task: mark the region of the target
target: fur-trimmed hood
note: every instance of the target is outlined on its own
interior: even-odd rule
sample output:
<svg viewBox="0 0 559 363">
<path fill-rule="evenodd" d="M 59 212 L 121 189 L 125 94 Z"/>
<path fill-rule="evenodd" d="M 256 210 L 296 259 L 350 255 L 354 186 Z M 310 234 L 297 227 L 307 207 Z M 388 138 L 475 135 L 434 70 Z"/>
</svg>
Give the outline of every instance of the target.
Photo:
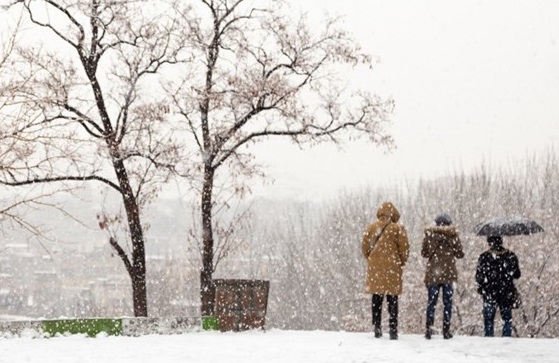
<svg viewBox="0 0 559 363">
<path fill-rule="evenodd" d="M 428 234 L 432 235 L 437 234 L 443 235 L 447 237 L 454 237 L 458 235 L 458 232 L 457 227 L 453 226 L 429 226 L 424 229 L 426 235 Z"/>
</svg>

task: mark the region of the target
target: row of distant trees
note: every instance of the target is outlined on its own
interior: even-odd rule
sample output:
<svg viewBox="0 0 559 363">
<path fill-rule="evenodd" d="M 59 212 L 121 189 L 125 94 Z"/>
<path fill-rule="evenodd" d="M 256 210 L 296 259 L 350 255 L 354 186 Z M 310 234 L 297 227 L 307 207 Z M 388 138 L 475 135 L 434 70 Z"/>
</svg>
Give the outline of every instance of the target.
<svg viewBox="0 0 559 363">
<path fill-rule="evenodd" d="M 373 66 L 372 60 L 339 25 L 337 20 L 326 18 L 312 26 L 304 14 L 295 15 L 283 1 L 213 0 L 158 0 L 150 1 L 76 0 L 3 0 L 1 11 L 3 31 L 0 58 L 0 183 L 16 189 L 15 198 L 2 200 L 2 214 L 12 222 L 40 236 L 44 231 L 26 219 L 26 208 L 54 208 L 72 219 L 72 213 L 56 202 L 57 192 L 71 193 L 85 184 L 96 183 L 103 188 L 102 200 L 119 200 L 121 208 L 116 210 L 102 209 L 97 216 L 99 226 L 130 277 L 135 316 L 148 316 L 146 280 L 147 276 L 145 252 L 146 208 L 170 180 L 190 186 L 189 199 L 197 201 L 197 228 L 184 238 L 199 241 L 202 262 L 199 275 L 202 315 L 213 313 L 213 275 L 219 261 L 229 253 L 233 225 L 220 225 L 219 212 L 228 206 L 232 198 L 242 197 L 248 193 L 247 181 L 263 172 L 253 161 L 250 145 L 277 137 L 286 137 L 301 145 L 343 141 L 345 137 L 368 137 L 373 144 L 391 147 L 393 143 L 387 129 L 393 102 L 381 99 L 367 90 L 354 89 L 339 74 L 341 69 Z"/>
<path fill-rule="evenodd" d="M 482 335 L 481 301 L 474 279 L 475 266 L 480 253 L 487 249 L 485 238 L 474 236 L 473 229 L 479 222 L 498 216 L 523 216 L 535 219 L 546 231 L 531 236 L 505 237 L 505 245 L 517 253 L 523 274 L 517 285 L 523 297 L 523 306 L 514 312 L 515 335 L 526 337 L 558 337 L 559 285 L 555 277 L 559 271 L 558 230 L 555 214 L 558 201 L 559 153 L 552 149 L 546 153 L 532 158 L 523 163 L 517 162 L 510 168 L 481 167 L 471 173 L 458 173 L 434 180 L 404 183 L 383 188 L 371 188 L 345 192 L 330 200 L 323 201 L 255 200 L 251 205 L 251 212 L 228 238 L 235 241 L 237 248 L 217 266 L 216 276 L 224 278 L 250 278 L 271 280 L 271 287 L 268 305 L 267 326 L 291 329 L 340 329 L 366 331 L 371 329 L 370 296 L 364 294 L 365 262 L 360 252 L 360 239 L 366 225 L 375 218 L 376 209 L 385 200 L 392 200 L 402 213 L 402 222 L 409 232 L 411 255 L 404 274 L 404 289 L 400 302 L 400 329 L 407 333 L 423 333 L 426 290 L 423 283 L 425 260 L 419 256 L 424 227 L 433 223 L 433 218 L 442 211 L 449 212 L 459 229 L 466 256 L 457 262 L 460 276 L 456 285 L 453 324 L 453 328 L 458 334 Z M 185 304 L 196 300 L 197 288 L 196 259 L 188 260 L 183 252 L 178 252 L 155 264 L 148 261 L 150 315 L 189 314 L 193 311 Z M 73 309 L 81 314 L 125 314 L 130 308 L 127 300 L 116 306 L 101 306 L 94 296 Z M 59 310 L 47 311 L 45 306 L 37 306 L 35 314 L 46 317 Z M 91 264 L 99 272 L 99 265 L 112 262 L 96 258 Z M 439 302 L 436 323 L 442 324 L 442 308 Z M 58 300 L 51 296 L 50 302 Z"/>
<path fill-rule="evenodd" d="M 559 268 L 559 224 L 557 220 L 557 207 L 559 203 L 559 152 L 550 148 L 546 153 L 531 157 L 527 161 L 496 168 L 486 165 L 470 173 L 459 172 L 444 178 L 403 183 L 383 188 L 371 188 L 358 191 L 349 191 L 330 201 L 317 203 L 298 203 L 268 211 L 275 216 L 271 220 L 260 219 L 253 234 L 252 254 L 259 256 L 244 272 L 248 274 L 260 264 L 273 264 L 269 278 L 273 281 L 270 305 L 270 325 L 302 329 L 345 329 L 363 331 L 371 330 L 370 296 L 364 293 L 365 261 L 360 252 L 360 240 L 365 226 L 376 218 L 376 210 L 383 201 L 392 201 L 402 214 L 401 221 L 407 229 L 410 242 L 410 257 L 404 273 L 404 289 L 400 301 L 400 327 L 404 332 L 423 333 L 427 295 L 423 281 L 426 264 L 420 253 L 424 227 L 432 224 L 436 214 L 448 212 L 459 229 L 466 256 L 457 262 L 460 277 L 455 288 L 453 328 L 458 334 L 481 335 L 483 331 L 482 306 L 474 276 L 478 255 L 488 248 L 486 238 L 473 235 L 475 225 L 489 219 L 502 216 L 521 216 L 534 219 L 543 226 L 545 232 L 529 236 L 505 237 L 504 244 L 518 255 L 523 276 L 516 282 L 523 299 L 523 306 L 514 312 L 514 331 L 518 336 L 533 337 L 559 337 L 559 283 L 556 278 Z M 436 322 L 442 330 L 442 302 L 439 302 Z M 498 327 L 501 319 L 497 315 L 496 322 Z"/>
</svg>

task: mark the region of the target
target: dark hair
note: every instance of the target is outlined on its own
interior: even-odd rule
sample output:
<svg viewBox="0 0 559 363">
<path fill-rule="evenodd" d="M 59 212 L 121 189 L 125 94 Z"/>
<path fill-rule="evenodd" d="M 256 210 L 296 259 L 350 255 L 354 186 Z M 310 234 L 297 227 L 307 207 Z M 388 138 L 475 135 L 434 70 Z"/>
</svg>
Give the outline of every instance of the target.
<svg viewBox="0 0 559 363">
<path fill-rule="evenodd" d="M 450 215 L 446 213 L 441 213 L 443 214 L 439 214 L 435 219 L 435 222 L 437 226 L 447 226 L 452 224 L 452 221 Z"/>
<path fill-rule="evenodd" d="M 503 241 L 501 236 L 497 235 L 493 236 L 488 236 L 487 239 L 488 244 L 492 247 L 498 247 L 502 245 Z"/>
</svg>

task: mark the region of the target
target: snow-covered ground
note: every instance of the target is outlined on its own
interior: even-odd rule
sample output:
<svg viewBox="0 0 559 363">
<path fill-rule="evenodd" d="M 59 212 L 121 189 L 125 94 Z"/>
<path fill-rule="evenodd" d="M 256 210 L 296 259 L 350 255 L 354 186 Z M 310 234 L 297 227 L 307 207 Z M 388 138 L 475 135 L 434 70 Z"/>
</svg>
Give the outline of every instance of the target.
<svg viewBox="0 0 559 363">
<path fill-rule="evenodd" d="M 344 362 L 430 362 L 458 363 L 507 362 L 535 362 L 540 363 L 559 362 L 559 339 L 495 338 L 456 336 L 450 340 L 443 340 L 439 335 L 428 341 L 419 335 L 401 335 L 398 341 L 390 341 L 386 334 L 382 339 L 376 339 L 369 333 L 270 330 L 235 333 L 205 332 L 196 332 L 179 335 L 150 335 L 139 337 L 115 337 L 107 336 L 92 338 L 81 336 L 56 337 L 48 339 L 26 338 L 0 338 L 0 362 L 19 363 L 35 362 L 46 363 L 91 363 L 114 362 L 122 363 L 209 362 L 239 363 L 302 362 Z"/>
</svg>

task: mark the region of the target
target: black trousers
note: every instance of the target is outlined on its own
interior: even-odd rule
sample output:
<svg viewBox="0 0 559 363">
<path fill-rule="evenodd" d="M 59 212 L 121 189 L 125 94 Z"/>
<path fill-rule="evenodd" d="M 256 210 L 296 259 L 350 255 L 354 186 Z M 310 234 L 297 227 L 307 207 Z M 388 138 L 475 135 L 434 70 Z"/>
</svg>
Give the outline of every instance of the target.
<svg viewBox="0 0 559 363">
<path fill-rule="evenodd" d="M 397 332 L 398 320 L 398 295 L 392 295 L 372 294 L 372 322 L 373 326 L 381 328 L 382 314 L 382 303 L 385 295 L 388 304 L 389 320 L 389 327 L 390 331 Z"/>
</svg>

